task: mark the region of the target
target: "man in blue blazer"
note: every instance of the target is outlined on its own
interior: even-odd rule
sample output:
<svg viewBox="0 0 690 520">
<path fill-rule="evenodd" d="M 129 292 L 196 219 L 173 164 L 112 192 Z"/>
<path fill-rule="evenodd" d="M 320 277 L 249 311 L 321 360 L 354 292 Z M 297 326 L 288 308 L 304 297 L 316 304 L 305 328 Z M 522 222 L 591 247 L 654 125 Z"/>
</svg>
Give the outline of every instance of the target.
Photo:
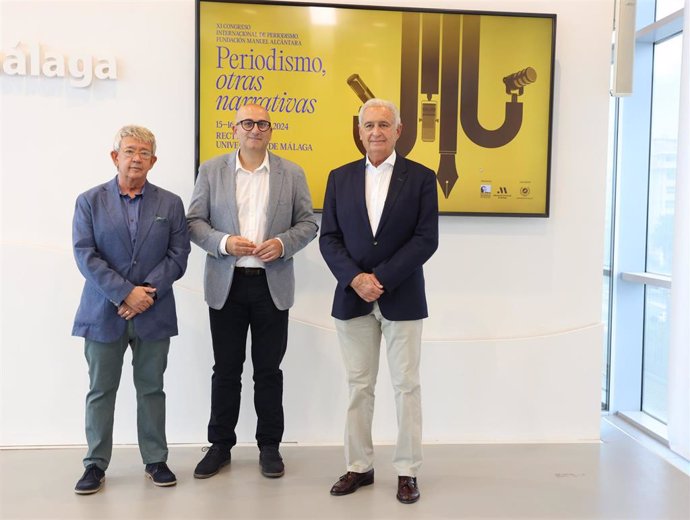
<svg viewBox="0 0 690 520">
<path fill-rule="evenodd" d="M 287 347 L 289 308 L 293 305 L 295 288 L 293 256 L 315 238 L 318 228 L 312 209 L 311 197 L 302 168 L 267 151 L 272 132 L 269 114 L 261 105 L 248 104 L 238 109 L 232 133 L 239 143 L 238 152 L 212 158 L 201 165 L 187 216 L 192 241 L 206 252 L 204 287 L 205 299 L 208 305 L 214 358 L 211 395 L 211 414 L 208 426 L 209 448 L 203 448 L 207 453 L 195 468 L 194 477 L 202 479 L 212 476 L 231 461 L 231 449 L 237 442 L 235 431 L 240 409 L 241 379 L 246 353 L 247 332 L 251 329 L 251 353 L 254 372 L 254 403 L 257 416 L 256 439 L 260 452 L 260 470 L 265 477 L 276 478 L 284 475 L 284 464 L 279 450 L 284 428 L 282 399 L 283 378 L 280 366 Z"/>
<path fill-rule="evenodd" d="M 148 182 L 146 176 L 157 160 L 155 137 L 147 128 L 125 125 L 116 135 L 111 158 L 117 170 L 116 178 L 82 193 L 77 199 L 73 223 L 73 248 L 77 266 L 86 280 L 72 330 L 72 335 L 85 337 L 85 356 L 89 366 L 90 388 L 86 398 L 86 432 L 88 451 L 84 461 L 85 471 L 75 488 L 77 494 L 93 494 L 101 488 L 112 453 L 113 419 L 124 354 L 128 346 L 132 349 L 133 378 L 136 389 L 138 440 L 146 475 L 158 486 L 172 486 L 177 479 L 167 465 L 168 451 L 165 433 L 165 395 L 163 387 L 170 337 L 178 334 L 173 284 L 185 272 L 190 245 L 183 204 L 180 197 Z"/>
<path fill-rule="evenodd" d="M 402 131 L 399 111 L 392 102 L 371 98 L 362 107 L 359 114 L 359 135 L 367 153 L 366 157 L 331 171 L 328 179 L 323 211 L 319 250 L 337 280 L 332 309 L 349 385 L 349 403 L 346 420 L 345 447 L 347 471 L 331 488 L 331 494 L 337 496 L 349 494 L 374 482 L 372 428 L 375 386 L 378 369 L 381 335 L 385 337 L 398 418 L 398 435 L 393 461 L 398 477 L 397 499 L 405 504 L 416 502 L 420 495 L 416 476 L 422 461 L 421 444 L 421 406 L 419 372 L 422 320 L 428 316 L 424 284 L 423 265 L 438 248 L 438 202 L 434 171 L 395 153 L 395 144 Z"/>
</svg>

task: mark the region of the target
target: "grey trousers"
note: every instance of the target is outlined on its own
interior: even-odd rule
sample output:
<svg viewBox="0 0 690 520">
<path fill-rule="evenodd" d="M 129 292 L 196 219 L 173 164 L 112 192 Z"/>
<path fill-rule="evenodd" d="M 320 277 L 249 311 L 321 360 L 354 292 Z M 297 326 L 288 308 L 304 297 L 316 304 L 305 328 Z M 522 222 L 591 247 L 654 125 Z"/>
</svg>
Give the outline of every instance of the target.
<svg viewBox="0 0 690 520">
<path fill-rule="evenodd" d="M 167 461 L 168 451 L 165 433 L 165 394 L 163 390 L 164 374 L 166 368 L 170 339 L 155 341 L 144 341 L 136 335 L 133 320 L 128 323 L 127 332 L 118 340 L 111 343 L 104 343 L 85 339 L 85 356 L 89 367 L 90 387 L 86 397 L 85 426 L 88 451 L 83 461 L 85 467 L 94 463 L 105 472 L 111 459 L 113 440 L 113 427 L 116 396 L 121 376 L 124 355 L 128 345 L 132 350 L 133 379 L 136 390 L 138 444 L 144 464 Z"/>
</svg>

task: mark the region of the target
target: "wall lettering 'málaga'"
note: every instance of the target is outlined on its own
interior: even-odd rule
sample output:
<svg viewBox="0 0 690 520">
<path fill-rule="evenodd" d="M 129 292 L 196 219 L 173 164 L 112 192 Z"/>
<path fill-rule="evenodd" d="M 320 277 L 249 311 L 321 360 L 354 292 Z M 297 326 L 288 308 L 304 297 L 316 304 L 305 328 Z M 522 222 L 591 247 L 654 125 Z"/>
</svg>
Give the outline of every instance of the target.
<svg viewBox="0 0 690 520">
<path fill-rule="evenodd" d="M 75 87 L 81 88 L 88 87 L 92 82 L 94 78 L 105 80 L 117 80 L 117 64 L 114 57 L 108 56 L 95 59 L 91 56 L 78 54 L 67 57 L 48 50 L 43 50 L 39 43 L 23 44 L 19 41 L 0 55 L 2 62 L 2 73 L 11 76 L 42 76 L 50 78 L 69 76 L 70 84 Z"/>
</svg>

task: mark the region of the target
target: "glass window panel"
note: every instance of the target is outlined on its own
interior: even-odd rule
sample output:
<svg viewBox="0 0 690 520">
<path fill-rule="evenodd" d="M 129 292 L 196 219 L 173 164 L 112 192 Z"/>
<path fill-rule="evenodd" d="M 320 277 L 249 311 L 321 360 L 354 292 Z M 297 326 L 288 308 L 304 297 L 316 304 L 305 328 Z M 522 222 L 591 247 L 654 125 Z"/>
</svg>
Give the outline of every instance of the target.
<svg viewBox="0 0 690 520">
<path fill-rule="evenodd" d="M 684 0 L 656 0 L 656 12 L 655 19 L 659 20 L 663 18 L 668 15 L 673 13 L 684 7 Z"/>
<path fill-rule="evenodd" d="M 610 354 L 611 348 L 610 341 L 611 307 L 611 281 L 612 257 L 614 190 L 614 165 L 615 155 L 614 151 L 617 147 L 617 129 L 618 107 L 617 98 L 612 97 L 609 106 L 609 133 L 608 137 L 609 147 L 607 159 L 606 202 L 604 263 L 604 273 L 602 303 L 602 321 L 604 325 L 604 333 L 602 353 L 601 393 L 601 410 L 609 410 L 609 388 Z"/>
<path fill-rule="evenodd" d="M 670 328 L 668 311 L 670 307 L 670 290 L 658 287 L 647 286 L 645 292 L 644 346 L 643 357 L 642 402 L 642 411 L 654 417 L 663 423 L 667 422 L 668 359 Z"/>
<path fill-rule="evenodd" d="M 609 335 L 610 325 L 610 297 L 611 275 L 605 275 L 603 281 L 602 315 L 604 340 L 603 342 L 602 357 L 601 384 L 601 410 L 609 410 L 609 389 L 610 341 Z"/>
<path fill-rule="evenodd" d="M 682 34 L 655 45 L 654 58 L 651 130 L 647 241 L 647 271 L 671 276 L 676 163 L 679 107 Z"/>
<path fill-rule="evenodd" d="M 614 151 L 616 146 L 617 112 L 617 98 L 611 97 L 609 108 L 609 129 L 608 138 L 609 146 L 607 158 L 606 202 L 605 227 L 605 233 L 604 264 L 604 268 L 610 270 L 612 261 L 611 253 L 612 231 L 613 218 L 614 190 Z"/>
</svg>

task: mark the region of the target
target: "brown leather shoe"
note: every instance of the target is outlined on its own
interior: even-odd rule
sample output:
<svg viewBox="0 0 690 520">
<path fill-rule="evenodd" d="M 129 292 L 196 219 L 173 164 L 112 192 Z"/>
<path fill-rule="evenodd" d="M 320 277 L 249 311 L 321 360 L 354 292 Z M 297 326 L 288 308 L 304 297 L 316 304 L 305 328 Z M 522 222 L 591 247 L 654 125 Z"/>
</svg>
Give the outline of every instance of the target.
<svg viewBox="0 0 690 520">
<path fill-rule="evenodd" d="M 374 483 L 374 468 L 364 473 L 360 473 L 348 471 L 346 474 L 342 475 L 336 483 L 332 487 L 329 494 L 336 496 L 340 496 L 353 493 L 361 486 L 370 485 Z"/>
<path fill-rule="evenodd" d="M 404 476 L 398 476 L 398 489 L 396 497 L 401 503 L 410 504 L 418 501 L 420 497 L 420 493 L 417 485 L 417 481 L 416 477 Z"/>
</svg>

